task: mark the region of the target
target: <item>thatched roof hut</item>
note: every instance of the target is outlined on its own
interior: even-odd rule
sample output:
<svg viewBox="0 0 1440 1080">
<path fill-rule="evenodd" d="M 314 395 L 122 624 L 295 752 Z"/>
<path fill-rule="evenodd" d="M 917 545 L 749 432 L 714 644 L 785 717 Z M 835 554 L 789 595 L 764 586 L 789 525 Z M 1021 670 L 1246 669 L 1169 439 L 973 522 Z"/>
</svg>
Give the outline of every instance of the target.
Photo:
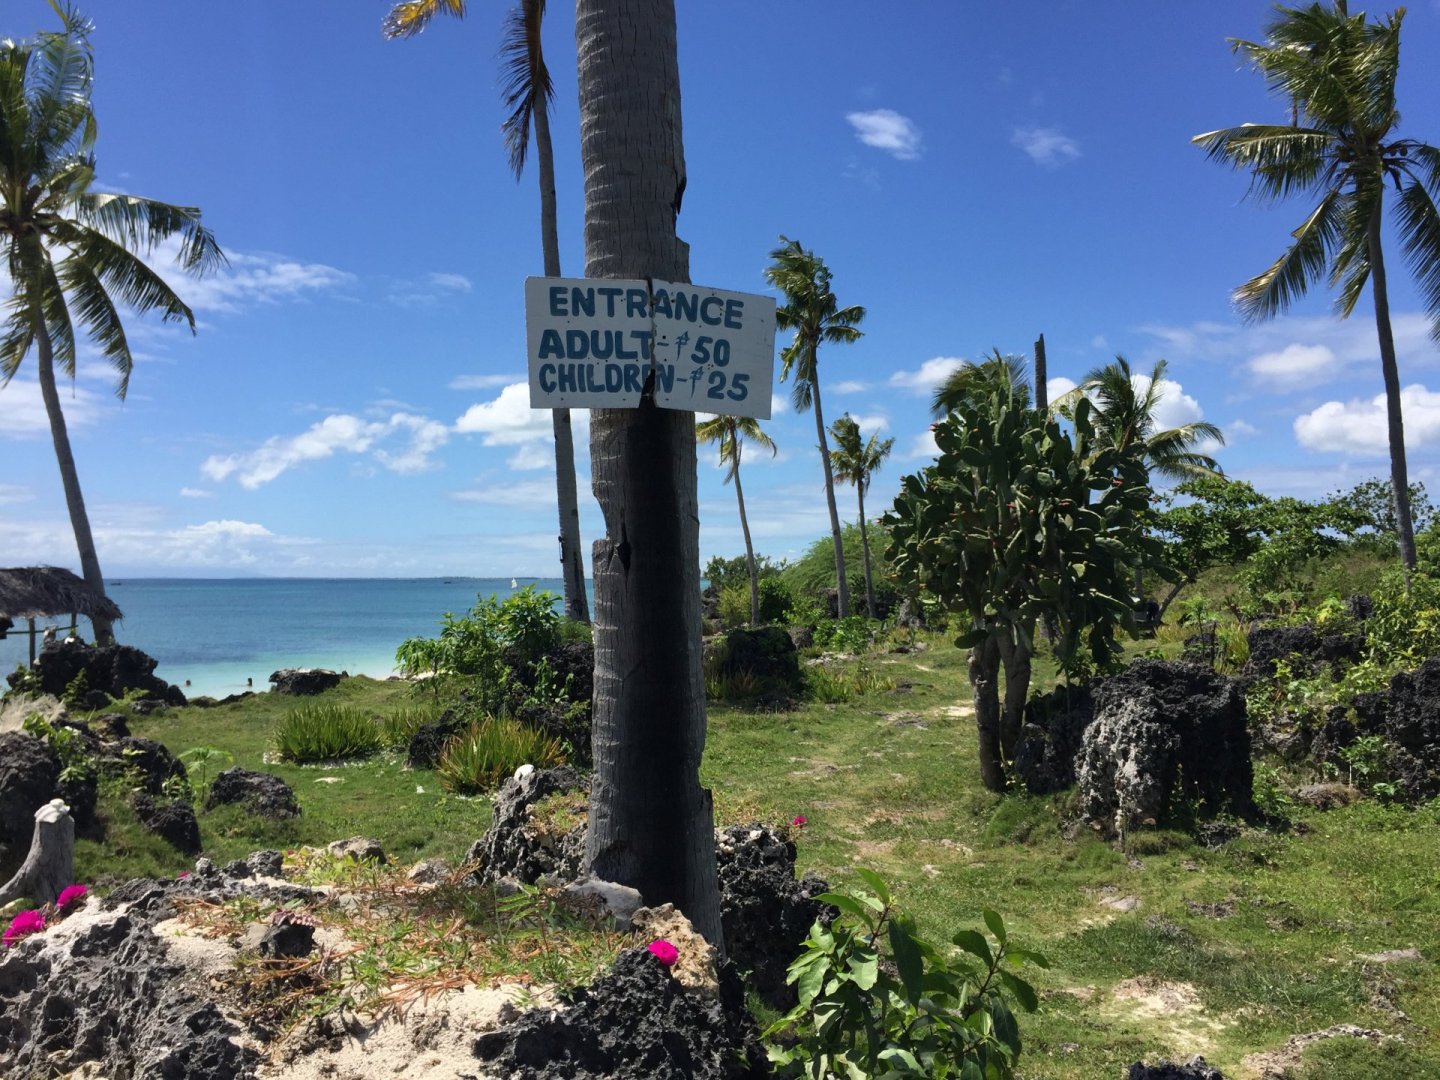
<svg viewBox="0 0 1440 1080">
<path fill-rule="evenodd" d="M 76 614 L 88 616 L 99 615 L 112 621 L 122 619 L 122 612 L 108 597 L 87 585 L 84 580 L 69 570 L 52 567 L 23 567 L 19 568 L 0 568 L 0 618 L 12 620 L 42 618 L 49 616 Z"/>
</svg>

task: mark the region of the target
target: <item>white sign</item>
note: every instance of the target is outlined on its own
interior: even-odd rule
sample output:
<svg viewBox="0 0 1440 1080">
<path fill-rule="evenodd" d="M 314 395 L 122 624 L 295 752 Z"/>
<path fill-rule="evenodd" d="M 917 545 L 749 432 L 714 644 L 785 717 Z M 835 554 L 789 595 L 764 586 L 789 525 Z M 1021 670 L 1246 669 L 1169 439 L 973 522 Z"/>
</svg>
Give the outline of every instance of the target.
<svg viewBox="0 0 1440 1080">
<path fill-rule="evenodd" d="M 775 300 L 769 297 L 659 281 L 612 279 L 529 278 L 525 281 L 530 399 L 533 408 L 637 408 L 652 377 L 654 402 L 664 408 L 769 419 L 774 362 Z"/>
</svg>

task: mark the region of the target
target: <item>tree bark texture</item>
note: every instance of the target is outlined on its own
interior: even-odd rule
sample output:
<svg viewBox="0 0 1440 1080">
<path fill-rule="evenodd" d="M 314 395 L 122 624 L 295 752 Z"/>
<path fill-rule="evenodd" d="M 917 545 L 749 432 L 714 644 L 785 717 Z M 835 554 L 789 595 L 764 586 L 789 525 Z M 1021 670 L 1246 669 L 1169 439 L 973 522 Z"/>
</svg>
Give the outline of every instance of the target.
<svg viewBox="0 0 1440 1080">
<path fill-rule="evenodd" d="M 1023 640 L 1014 640 L 1007 631 L 996 639 L 1005 674 L 1004 702 L 1000 724 L 1000 749 L 1003 761 L 1013 761 L 1017 753 L 1025 706 L 1031 681 L 1032 651 Z"/>
<path fill-rule="evenodd" d="M 556 408 L 552 413 L 552 429 L 554 434 L 557 494 L 565 616 L 576 621 L 589 622 L 589 608 L 585 582 L 584 563 L 579 525 L 578 498 L 570 410 Z M 559 252 L 553 150 L 548 117 L 548 105 L 543 95 L 537 95 L 533 115 L 540 193 L 542 240 L 545 277 L 559 277 L 562 273 Z"/>
<path fill-rule="evenodd" d="M 864 505 L 864 484 L 856 484 L 857 493 L 860 531 L 862 544 L 862 557 L 867 609 L 867 617 L 873 619 L 878 618 L 873 583 L 870 548 L 868 542 L 868 533 Z"/>
<path fill-rule="evenodd" d="M 710 793 L 698 782 L 706 725 L 701 659 L 697 471 L 693 413 L 658 409 L 647 394 L 637 410 L 593 410 L 591 428 L 593 489 L 602 511 L 605 535 L 594 543 L 595 617 L 594 773 L 589 814 L 587 861 L 594 875 L 638 888 L 649 906 L 672 901 L 710 942 L 723 951 Z M 676 237 L 675 225 L 685 178 L 673 0 L 577 0 L 576 25 L 582 150 L 586 201 L 586 277 L 648 278 L 688 283 L 688 247 Z"/>
<path fill-rule="evenodd" d="M 732 474 L 737 496 L 738 508 L 746 550 L 747 567 L 750 585 L 751 613 L 751 626 L 758 626 L 760 622 L 760 603 L 757 568 L 754 555 L 751 535 L 746 514 L 740 477 L 741 445 L 739 434 L 737 430 L 732 436 L 734 440 Z"/>
<path fill-rule="evenodd" d="M 1372 288 L 1386 401 L 1392 488 L 1397 521 L 1399 549 L 1403 566 L 1407 572 L 1414 570 L 1417 560 L 1409 494 L 1400 382 L 1391 322 L 1380 232 L 1380 214 L 1378 204 L 1367 226 L 1367 244 L 1370 263 Z"/>
<path fill-rule="evenodd" d="M 75 831 L 73 820 L 62 800 L 56 799 L 37 810 L 31 846 L 23 864 L 11 879 L 0 887 L 0 906 L 21 897 L 27 897 L 41 905 L 54 903 L 62 890 L 74 883 L 73 858 Z"/>
<path fill-rule="evenodd" d="M 84 579 L 87 585 L 99 596 L 105 596 L 104 580 L 100 568 L 56 383 L 51 339 L 42 319 L 36 319 L 35 336 L 37 352 L 37 375 L 51 430 L 53 443 Z M 97 614 L 90 617 L 97 643 L 110 644 L 114 642 L 113 625 L 109 619 Z"/>
<path fill-rule="evenodd" d="M 828 510 L 831 523 L 837 579 L 837 616 L 845 619 L 850 613 L 849 589 L 846 573 L 841 529 L 835 495 L 834 477 L 824 422 L 818 372 L 812 383 L 812 405 L 815 418 L 823 471 Z"/>
<path fill-rule="evenodd" d="M 992 636 L 971 649 L 968 660 L 968 672 L 972 687 L 978 738 L 978 756 L 982 782 L 988 791 L 1004 792 L 1005 780 L 1000 739 L 1001 719 L 998 687 L 1000 662 L 999 645 Z"/>
<path fill-rule="evenodd" d="M 1036 409 L 1042 412 L 1048 411 L 1047 362 L 1043 332 L 1034 343 L 1034 393 Z"/>
</svg>

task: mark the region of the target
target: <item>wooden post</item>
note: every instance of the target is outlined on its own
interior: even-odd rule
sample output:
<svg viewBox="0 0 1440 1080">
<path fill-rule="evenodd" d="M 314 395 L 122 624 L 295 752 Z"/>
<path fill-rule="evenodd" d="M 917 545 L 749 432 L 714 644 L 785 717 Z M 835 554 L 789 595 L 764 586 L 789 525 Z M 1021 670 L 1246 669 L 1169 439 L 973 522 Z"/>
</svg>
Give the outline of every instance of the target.
<svg viewBox="0 0 1440 1080">
<path fill-rule="evenodd" d="M 34 617 L 27 618 L 29 642 L 29 666 L 33 667 L 36 659 L 36 650 L 35 646 L 36 628 Z"/>
</svg>

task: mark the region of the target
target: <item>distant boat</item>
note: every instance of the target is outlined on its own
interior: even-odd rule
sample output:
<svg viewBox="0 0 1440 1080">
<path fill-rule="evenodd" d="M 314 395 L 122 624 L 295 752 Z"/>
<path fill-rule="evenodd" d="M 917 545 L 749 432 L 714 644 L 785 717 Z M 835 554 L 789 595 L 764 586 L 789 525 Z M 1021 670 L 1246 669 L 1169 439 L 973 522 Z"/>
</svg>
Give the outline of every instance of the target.
<svg viewBox="0 0 1440 1080">
<path fill-rule="evenodd" d="M 512 577 L 510 584 L 510 587 L 513 589 L 518 588 L 518 580 Z"/>
</svg>

